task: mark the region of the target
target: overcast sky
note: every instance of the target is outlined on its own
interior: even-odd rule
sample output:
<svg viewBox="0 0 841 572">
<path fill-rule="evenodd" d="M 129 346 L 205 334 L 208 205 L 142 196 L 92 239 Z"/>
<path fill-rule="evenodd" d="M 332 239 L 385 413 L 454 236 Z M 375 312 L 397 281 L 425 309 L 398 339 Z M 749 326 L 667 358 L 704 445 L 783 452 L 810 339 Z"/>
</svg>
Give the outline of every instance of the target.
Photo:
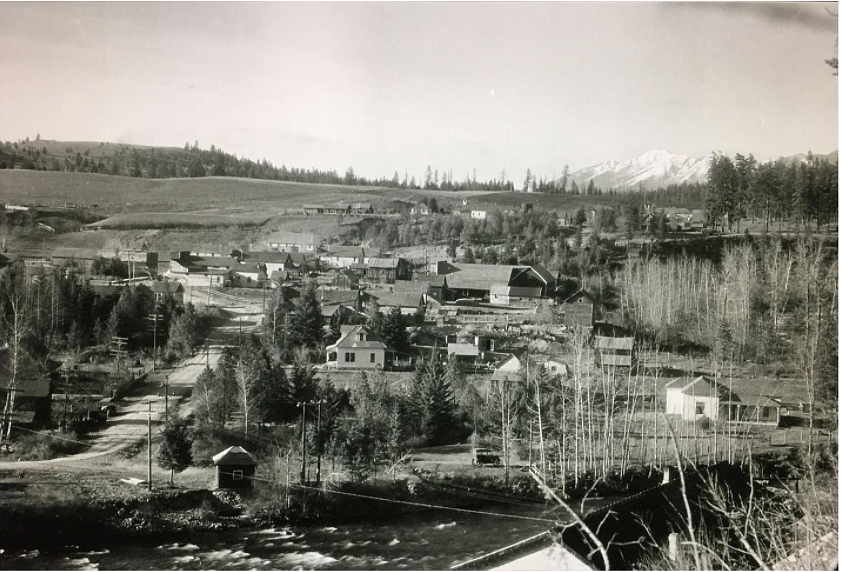
<svg viewBox="0 0 841 572">
<path fill-rule="evenodd" d="M 554 3 L 165 3 L 0 3 L 0 139 L 12 140 L 40 134 L 47 139 L 113 141 L 162 146 L 182 146 L 187 140 L 278 165 L 345 169 L 351 164 L 361 176 L 390 176 L 395 170 L 419 176 L 427 165 L 452 171 L 459 180 L 475 167 L 480 179 L 498 176 L 504 167 L 518 185 L 528 167 L 548 177 L 568 163 L 573 170 L 608 159 L 627 160 L 653 148 L 699 157 L 714 151 L 754 153 L 760 160 L 812 150 L 823 154 L 838 148 L 838 83 L 823 60 L 837 55 L 837 3 L 788 4 Z"/>
</svg>

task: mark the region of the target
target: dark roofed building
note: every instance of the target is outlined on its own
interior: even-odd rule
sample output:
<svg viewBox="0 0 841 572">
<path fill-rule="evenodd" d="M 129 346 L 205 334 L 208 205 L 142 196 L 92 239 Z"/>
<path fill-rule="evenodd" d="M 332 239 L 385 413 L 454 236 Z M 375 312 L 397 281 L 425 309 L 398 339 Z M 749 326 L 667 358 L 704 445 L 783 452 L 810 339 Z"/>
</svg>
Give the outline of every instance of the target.
<svg viewBox="0 0 841 572">
<path fill-rule="evenodd" d="M 355 269 L 359 266 L 363 269 L 362 275 L 372 281 L 391 284 L 398 280 L 407 280 L 411 279 L 411 268 L 407 260 L 400 258 L 367 257 L 363 265 L 353 265 L 352 268 Z"/>
<path fill-rule="evenodd" d="M 489 298 L 492 286 L 496 284 L 521 288 L 539 288 L 539 296 L 553 296 L 555 289 L 555 278 L 547 271 L 538 265 L 529 266 L 472 264 L 458 264 L 452 265 L 455 270 L 446 273 L 447 281 L 447 299 L 451 301 L 463 298 Z"/>
<path fill-rule="evenodd" d="M 246 488 L 252 488 L 257 462 L 251 454 L 241 447 L 233 446 L 219 453 L 213 457 L 213 462 L 216 467 L 216 473 L 215 488 L 241 489 Z"/>
<path fill-rule="evenodd" d="M 585 290 L 582 289 L 566 299 L 562 305 L 562 309 L 564 317 L 563 323 L 569 328 L 574 329 L 582 329 L 589 330 L 594 326 L 598 311 L 598 307 L 596 299 Z"/>
<path fill-rule="evenodd" d="M 172 281 L 154 280 L 151 285 L 151 289 L 154 295 L 155 301 L 162 301 L 166 295 L 172 296 L 174 300 L 180 304 L 183 304 L 184 287 L 179 281 Z"/>
</svg>

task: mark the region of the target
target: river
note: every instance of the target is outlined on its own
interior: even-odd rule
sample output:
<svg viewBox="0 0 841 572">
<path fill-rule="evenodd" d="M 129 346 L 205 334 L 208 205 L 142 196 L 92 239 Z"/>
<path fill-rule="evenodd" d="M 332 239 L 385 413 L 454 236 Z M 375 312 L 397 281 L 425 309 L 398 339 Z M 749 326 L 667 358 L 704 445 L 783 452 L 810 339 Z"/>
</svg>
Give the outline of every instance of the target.
<svg viewBox="0 0 841 572">
<path fill-rule="evenodd" d="M 24 570 L 188 570 L 223 569 L 239 570 L 352 569 L 396 570 L 407 569 L 444 569 L 547 530 L 552 524 L 543 520 L 552 517 L 542 505 L 522 505 L 487 506 L 478 510 L 494 514 L 481 514 L 444 510 L 385 518 L 380 520 L 330 526 L 317 525 L 235 529 L 217 533 L 185 534 L 162 538 L 104 543 L 91 542 L 84 546 L 70 546 L 53 549 L 18 551 L 0 554 L 0 568 Z"/>
</svg>

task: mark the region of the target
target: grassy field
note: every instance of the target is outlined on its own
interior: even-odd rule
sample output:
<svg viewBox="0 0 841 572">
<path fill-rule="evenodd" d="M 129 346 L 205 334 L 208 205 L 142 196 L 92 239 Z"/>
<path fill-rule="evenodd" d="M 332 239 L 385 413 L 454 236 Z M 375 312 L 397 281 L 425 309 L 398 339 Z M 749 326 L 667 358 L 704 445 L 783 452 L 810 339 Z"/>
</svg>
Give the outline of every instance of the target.
<svg viewBox="0 0 841 572">
<path fill-rule="evenodd" d="M 391 189 L 375 187 L 354 187 L 220 177 L 209 177 L 190 179 L 141 179 L 98 174 L 19 170 L 2 170 L 0 174 L 0 203 L 61 206 L 67 203 L 91 209 L 104 215 L 145 212 L 213 214 L 217 211 L 230 213 L 233 204 L 241 215 L 256 214 L 272 216 L 287 214 L 286 209 L 298 209 L 308 203 L 369 202 L 375 205 L 384 205 L 393 201 L 409 202 L 434 195 L 439 201 L 458 203 L 464 198 L 477 193 Z"/>
<path fill-rule="evenodd" d="M 132 213 L 116 215 L 89 225 L 89 227 L 112 229 L 155 229 L 178 228 L 197 228 L 227 226 L 241 226 L 245 227 L 262 225 L 269 220 L 268 216 L 255 213 L 224 213 L 210 214 L 188 213 Z"/>
</svg>

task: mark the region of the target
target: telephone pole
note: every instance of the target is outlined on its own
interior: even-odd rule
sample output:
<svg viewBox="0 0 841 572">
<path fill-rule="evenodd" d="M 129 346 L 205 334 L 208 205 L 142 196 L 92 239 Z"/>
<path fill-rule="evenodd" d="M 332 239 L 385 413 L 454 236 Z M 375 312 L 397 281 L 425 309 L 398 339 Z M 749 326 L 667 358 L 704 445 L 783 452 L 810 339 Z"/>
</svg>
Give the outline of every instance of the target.
<svg viewBox="0 0 841 572">
<path fill-rule="evenodd" d="M 148 404 L 148 435 L 147 439 L 148 447 L 148 469 L 147 476 L 148 490 L 152 491 L 152 400 L 146 400 L 141 403 Z"/>
<path fill-rule="evenodd" d="M 154 312 L 145 319 L 152 321 L 151 329 L 153 334 L 153 371 L 156 370 L 157 344 L 156 338 L 157 332 L 157 324 L 158 318 L 164 317 L 156 312 Z"/>
<path fill-rule="evenodd" d="M 302 427 L 301 436 L 302 458 L 302 464 L 300 478 L 301 484 L 306 484 L 306 455 L 307 451 L 306 444 L 306 410 L 307 402 L 297 404 L 303 408 L 302 413 Z"/>
<path fill-rule="evenodd" d="M 321 480 L 321 464 L 322 450 L 320 429 L 321 425 L 321 408 L 323 401 L 319 400 L 317 403 L 317 429 L 316 436 L 317 458 L 316 481 L 316 486 L 319 487 Z"/>
</svg>

